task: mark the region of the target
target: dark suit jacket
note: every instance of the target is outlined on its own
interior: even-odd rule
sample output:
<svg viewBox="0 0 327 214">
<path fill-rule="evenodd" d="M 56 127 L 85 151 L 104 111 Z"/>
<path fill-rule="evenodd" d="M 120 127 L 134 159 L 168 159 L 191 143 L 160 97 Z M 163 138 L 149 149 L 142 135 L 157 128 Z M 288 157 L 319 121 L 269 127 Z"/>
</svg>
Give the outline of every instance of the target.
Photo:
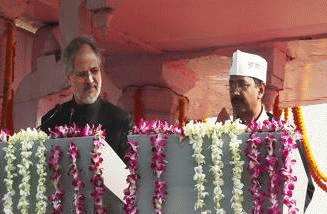
<svg viewBox="0 0 327 214">
<path fill-rule="evenodd" d="M 116 152 L 120 157 L 123 160 L 126 147 L 127 136 L 128 132 L 131 128 L 132 124 L 132 119 L 131 115 L 127 112 L 116 106 L 110 103 L 100 99 L 98 99 L 95 103 L 87 105 L 79 106 L 72 98 L 72 100 L 57 106 L 42 117 L 40 129 L 44 131 L 49 134 L 50 133 L 50 129 L 60 125 L 70 125 L 74 123 L 79 126 L 84 126 L 87 124 L 102 125 L 102 127 L 106 133 L 106 140 L 108 143 Z"/>
</svg>

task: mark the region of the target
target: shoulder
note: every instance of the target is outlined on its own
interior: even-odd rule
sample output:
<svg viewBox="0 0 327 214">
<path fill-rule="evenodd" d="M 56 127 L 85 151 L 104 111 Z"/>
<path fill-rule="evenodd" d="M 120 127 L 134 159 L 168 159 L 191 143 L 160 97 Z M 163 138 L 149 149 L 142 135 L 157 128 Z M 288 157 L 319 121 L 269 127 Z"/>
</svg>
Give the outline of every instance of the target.
<svg viewBox="0 0 327 214">
<path fill-rule="evenodd" d="M 132 119 L 132 117 L 130 113 L 119 107 L 111 103 L 104 100 L 100 100 L 101 104 L 101 109 L 104 114 L 110 115 L 117 119 L 118 120 L 124 120 L 131 121 Z"/>
<path fill-rule="evenodd" d="M 69 102 L 66 102 L 62 104 L 58 104 L 52 109 L 45 114 L 41 119 L 41 121 L 45 121 L 46 120 L 56 113 L 57 112 L 65 111 L 66 109 L 70 109 L 70 108 L 72 101 L 67 101 Z"/>
</svg>

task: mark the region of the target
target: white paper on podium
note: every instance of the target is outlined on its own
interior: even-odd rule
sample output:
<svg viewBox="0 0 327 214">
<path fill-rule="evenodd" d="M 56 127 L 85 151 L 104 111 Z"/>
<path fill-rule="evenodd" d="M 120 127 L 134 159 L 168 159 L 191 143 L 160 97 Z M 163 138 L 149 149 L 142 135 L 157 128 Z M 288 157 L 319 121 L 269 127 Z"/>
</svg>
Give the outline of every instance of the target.
<svg viewBox="0 0 327 214">
<path fill-rule="evenodd" d="M 128 186 L 126 179 L 129 174 L 129 170 L 127 169 L 125 164 L 110 146 L 106 142 L 105 144 L 101 149 L 102 156 L 103 158 L 103 162 L 102 166 L 103 170 L 104 185 L 111 191 L 122 201 L 123 201 L 124 195 L 124 191 Z"/>
</svg>

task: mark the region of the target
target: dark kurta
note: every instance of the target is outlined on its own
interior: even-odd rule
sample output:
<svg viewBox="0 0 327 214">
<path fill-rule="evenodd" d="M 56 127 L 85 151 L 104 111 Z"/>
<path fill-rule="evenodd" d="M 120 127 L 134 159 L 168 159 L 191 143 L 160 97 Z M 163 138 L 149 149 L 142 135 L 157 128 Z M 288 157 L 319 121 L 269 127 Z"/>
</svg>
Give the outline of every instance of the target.
<svg viewBox="0 0 327 214">
<path fill-rule="evenodd" d="M 123 159 L 126 146 L 127 136 L 128 132 L 131 128 L 132 124 L 132 119 L 131 115 L 127 112 L 116 106 L 110 103 L 100 99 L 98 99 L 95 103 L 81 106 L 76 103 L 73 98 L 73 100 L 69 101 L 57 106 L 42 117 L 40 129 L 44 131 L 49 134 L 50 133 L 49 129 L 53 128 L 60 125 L 70 125 L 74 123 L 79 126 L 83 126 L 87 124 L 92 124 L 97 125 L 101 124 L 103 129 L 106 133 L 106 140 L 110 146 L 114 149 L 121 159 Z"/>
</svg>

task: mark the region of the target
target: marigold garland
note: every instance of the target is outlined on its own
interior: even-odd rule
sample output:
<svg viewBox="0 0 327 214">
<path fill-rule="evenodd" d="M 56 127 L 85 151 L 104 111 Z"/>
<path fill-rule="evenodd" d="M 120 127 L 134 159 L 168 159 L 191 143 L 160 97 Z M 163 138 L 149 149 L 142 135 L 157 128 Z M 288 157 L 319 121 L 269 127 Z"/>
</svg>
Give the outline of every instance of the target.
<svg viewBox="0 0 327 214">
<path fill-rule="evenodd" d="M 314 179 L 314 180 L 320 188 L 327 192 L 327 175 L 319 168 L 318 164 L 311 147 L 304 119 L 303 114 L 303 110 L 302 105 L 298 107 L 292 108 L 293 115 L 294 119 L 294 122 L 303 135 L 303 145 L 305 156 L 308 162 L 309 167 L 311 174 Z"/>
<path fill-rule="evenodd" d="M 290 118 L 290 112 L 289 108 L 285 108 L 284 111 L 284 117 L 285 121 L 288 121 Z"/>
</svg>

